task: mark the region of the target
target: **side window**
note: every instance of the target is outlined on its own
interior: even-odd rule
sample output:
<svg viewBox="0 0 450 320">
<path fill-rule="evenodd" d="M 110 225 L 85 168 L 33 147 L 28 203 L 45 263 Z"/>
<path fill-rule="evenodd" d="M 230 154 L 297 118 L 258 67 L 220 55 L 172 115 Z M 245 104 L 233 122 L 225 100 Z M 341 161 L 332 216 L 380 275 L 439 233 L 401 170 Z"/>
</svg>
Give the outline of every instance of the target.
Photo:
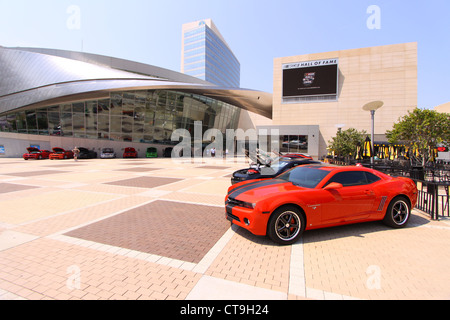
<svg viewBox="0 0 450 320">
<path fill-rule="evenodd" d="M 377 176 L 369 172 L 365 172 L 367 179 L 367 183 L 370 184 L 380 180 L 381 179 Z"/>
<path fill-rule="evenodd" d="M 361 171 L 348 171 L 346 172 L 341 172 L 336 174 L 327 182 L 325 186 L 331 183 L 332 182 L 336 182 L 342 184 L 344 187 L 349 186 L 363 185 L 368 184 L 367 178 L 366 177 L 365 172 Z"/>
</svg>

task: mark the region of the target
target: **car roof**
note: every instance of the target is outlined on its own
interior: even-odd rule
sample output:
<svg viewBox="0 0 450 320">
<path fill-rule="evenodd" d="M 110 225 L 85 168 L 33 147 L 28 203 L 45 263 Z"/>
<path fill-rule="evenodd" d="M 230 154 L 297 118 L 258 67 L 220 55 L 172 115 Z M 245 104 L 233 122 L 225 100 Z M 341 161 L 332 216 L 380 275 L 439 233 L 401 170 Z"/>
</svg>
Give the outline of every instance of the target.
<svg viewBox="0 0 450 320">
<path fill-rule="evenodd" d="M 301 167 L 308 167 L 315 168 L 328 171 L 330 172 L 337 171 L 358 171 L 373 172 L 374 170 L 372 169 L 360 166 L 339 166 L 331 164 L 321 163 L 319 164 L 311 164 L 303 166 Z"/>
</svg>

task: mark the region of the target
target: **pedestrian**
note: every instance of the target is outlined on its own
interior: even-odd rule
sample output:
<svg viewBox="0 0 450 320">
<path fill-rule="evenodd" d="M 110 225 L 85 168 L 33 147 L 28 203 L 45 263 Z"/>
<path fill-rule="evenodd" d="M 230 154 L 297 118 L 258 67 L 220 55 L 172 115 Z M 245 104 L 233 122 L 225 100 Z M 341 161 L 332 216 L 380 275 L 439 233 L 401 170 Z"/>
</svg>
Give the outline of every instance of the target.
<svg viewBox="0 0 450 320">
<path fill-rule="evenodd" d="M 211 157 L 215 157 L 216 150 L 214 146 L 211 150 Z"/>
<path fill-rule="evenodd" d="M 80 151 L 78 148 L 79 147 L 75 147 L 72 151 L 74 155 L 74 160 L 77 161 L 78 159 L 78 158 Z"/>
</svg>

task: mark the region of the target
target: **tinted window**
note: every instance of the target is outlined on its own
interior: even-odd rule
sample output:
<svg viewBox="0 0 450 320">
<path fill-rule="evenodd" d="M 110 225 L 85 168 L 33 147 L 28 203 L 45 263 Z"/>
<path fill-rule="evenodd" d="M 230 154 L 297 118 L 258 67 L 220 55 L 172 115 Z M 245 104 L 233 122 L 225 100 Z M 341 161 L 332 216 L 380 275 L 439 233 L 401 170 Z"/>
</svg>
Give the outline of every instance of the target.
<svg viewBox="0 0 450 320">
<path fill-rule="evenodd" d="M 280 175 L 278 178 L 291 182 L 296 185 L 303 187 L 310 188 L 315 188 L 319 182 L 323 181 L 322 180 L 329 172 L 325 170 L 321 170 L 320 168 L 302 167 L 297 167 Z"/>
<path fill-rule="evenodd" d="M 366 175 L 368 183 L 369 184 L 373 183 L 380 180 L 381 179 L 377 176 L 371 173 L 367 172 L 366 171 Z"/>
<path fill-rule="evenodd" d="M 379 180 L 380 178 L 370 173 L 362 171 L 348 171 L 346 172 L 342 172 L 338 173 L 331 178 L 325 185 L 325 186 L 333 182 L 341 183 L 344 187 L 347 186 L 353 186 L 370 184 L 374 182 Z"/>
</svg>

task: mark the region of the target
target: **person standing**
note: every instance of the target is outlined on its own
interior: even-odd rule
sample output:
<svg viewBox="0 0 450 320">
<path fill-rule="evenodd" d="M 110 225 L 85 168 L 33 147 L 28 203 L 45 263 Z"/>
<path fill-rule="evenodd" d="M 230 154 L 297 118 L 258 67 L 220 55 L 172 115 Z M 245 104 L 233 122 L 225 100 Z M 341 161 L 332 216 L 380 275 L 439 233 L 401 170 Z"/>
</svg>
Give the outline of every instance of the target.
<svg viewBox="0 0 450 320">
<path fill-rule="evenodd" d="M 76 146 L 72 151 L 74 155 L 74 160 L 77 161 L 78 159 L 78 158 L 80 151 Z"/>
</svg>

